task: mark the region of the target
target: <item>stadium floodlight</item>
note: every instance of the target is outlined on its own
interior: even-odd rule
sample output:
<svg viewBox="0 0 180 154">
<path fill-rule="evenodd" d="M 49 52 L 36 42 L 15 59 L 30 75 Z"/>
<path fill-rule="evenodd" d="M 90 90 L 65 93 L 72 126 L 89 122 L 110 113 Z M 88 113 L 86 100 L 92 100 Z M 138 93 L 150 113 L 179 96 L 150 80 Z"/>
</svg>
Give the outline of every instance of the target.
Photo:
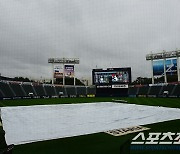
<svg viewBox="0 0 180 154">
<path fill-rule="evenodd" d="M 56 63 L 63 64 L 79 64 L 79 58 L 49 58 L 48 61 L 48 63 L 55 63 L 58 64 Z"/>
<path fill-rule="evenodd" d="M 171 51 L 167 51 L 169 52 L 162 50 L 164 51 L 159 53 L 155 53 L 147 54 L 146 56 L 146 60 L 149 61 L 149 60 L 151 61 L 152 77 L 152 84 L 154 84 L 154 80 L 153 69 L 153 62 L 154 60 L 158 60 L 162 59 L 164 60 L 163 64 L 164 62 L 164 78 L 166 84 L 167 82 L 166 68 L 165 64 L 166 66 L 165 62 L 167 58 L 177 58 L 177 70 L 178 78 L 178 82 L 180 82 L 180 68 L 179 70 L 180 66 L 179 61 L 180 54 L 180 50 Z"/>
<path fill-rule="evenodd" d="M 157 60 L 167 58 L 173 58 L 180 57 L 180 50 L 176 50 L 178 51 L 170 51 L 168 52 L 164 51 L 160 53 L 158 53 L 152 54 L 154 53 L 148 54 L 146 56 L 146 60 Z"/>
<path fill-rule="evenodd" d="M 51 63 L 52 65 L 52 71 L 53 69 L 52 74 L 53 74 L 52 77 L 52 84 L 54 84 L 54 64 L 63 64 L 63 85 L 65 85 L 65 64 L 70 64 L 74 65 L 73 69 L 74 75 L 74 86 L 75 84 L 75 64 L 79 64 L 80 63 L 79 58 L 48 58 L 48 63 Z"/>
</svg>

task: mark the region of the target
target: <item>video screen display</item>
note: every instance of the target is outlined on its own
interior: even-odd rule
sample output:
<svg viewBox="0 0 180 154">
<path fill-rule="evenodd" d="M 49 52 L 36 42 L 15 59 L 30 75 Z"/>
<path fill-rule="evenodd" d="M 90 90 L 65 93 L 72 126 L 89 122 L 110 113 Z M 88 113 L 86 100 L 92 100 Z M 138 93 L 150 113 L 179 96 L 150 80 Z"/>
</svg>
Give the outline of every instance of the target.
<svg viewBox="0 0 180 154">
<path fill-rule="evenodd" d="M 131 68 L 110 68 L 112 69 L 102 70 L 98 70 L 94 69 L 93 72 L 93 84 L 97 85 L 101 85 L 105 84 L 108 85 L 119 84 L 123 84 L 130 83 L 131 81 Z"/>
</svg>

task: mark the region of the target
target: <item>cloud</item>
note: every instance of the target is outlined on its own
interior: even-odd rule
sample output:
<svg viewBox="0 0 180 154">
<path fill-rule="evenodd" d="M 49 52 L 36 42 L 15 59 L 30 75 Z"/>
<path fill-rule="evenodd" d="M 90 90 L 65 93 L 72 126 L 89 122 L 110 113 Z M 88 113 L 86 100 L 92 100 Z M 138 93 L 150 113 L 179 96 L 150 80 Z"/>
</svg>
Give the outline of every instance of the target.
<svg viewBox="0 0 180 154">
<path fill-rule="evenodd" d="M 145 55 L 151 51 L 156 52 L 164 50 L 170 51 L 179 48 L 180 40 L 180 20 L 178 20 L 178 14 L 180 14 L 180 2 L 177 0 L 172 1 L 166 0 L 125 0 L 67 0 L 43 0 L 38 1 L 34 0 L 29 1 L 17 0 L 5 0 L 0 2 L 0 71 L 2 75 L 11 76 L 24 76 L 37 78 L 41 77 L 46 78 L 51 78 L 51 68 L 47 62 L 49 57 L 76 57 L 80 58 L 80 64 L 76 68 L 76 74 L 78 77 L 91 78 L 91 70 L 97 66 L 101 68 L 114 67 L 132 67 L 132 73 L 133 79 L 139 76 L 150 76 L 150 63 L 145 60 Z"/>
</svg>

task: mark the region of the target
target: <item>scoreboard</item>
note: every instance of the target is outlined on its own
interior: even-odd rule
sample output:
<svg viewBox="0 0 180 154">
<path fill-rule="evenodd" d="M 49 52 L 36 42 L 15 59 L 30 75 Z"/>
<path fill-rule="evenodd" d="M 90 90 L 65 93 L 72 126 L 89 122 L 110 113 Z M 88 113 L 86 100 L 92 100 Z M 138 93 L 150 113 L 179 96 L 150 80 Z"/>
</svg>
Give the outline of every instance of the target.
<svg viewBox="0 0 180 154">
<path fill-rule="evenodd" d="M 94 86 L 95 84 L 96 88 L 96 96 L 105 97 L 127 97 L 128 95 L 128 84 L 131 83 L 131 68 L 129 67 L 125 68 L 107 68 L 106 70 L 100 69 L 93 69 L 92 72 L 92 80 Z"/>
<path fill-rule="evenodd" d="M 93 69 L 92 72 L 92 80 L 94 85 L 108 86 L 109 84 L 109 86 L 116 85 L 127 84 L 131 83 L 131 68 L 129 67 L 127 68 L 107 68 L 106 70 L 100 69 Z"/>
</svg>

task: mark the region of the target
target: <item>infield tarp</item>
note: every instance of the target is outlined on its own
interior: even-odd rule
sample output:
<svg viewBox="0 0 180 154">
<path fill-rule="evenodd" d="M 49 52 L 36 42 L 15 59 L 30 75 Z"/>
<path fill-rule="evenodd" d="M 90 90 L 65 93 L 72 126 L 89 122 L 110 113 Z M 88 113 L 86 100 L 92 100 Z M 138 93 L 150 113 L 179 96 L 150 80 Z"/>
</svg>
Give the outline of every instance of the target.
<svg viewBox="0 0 180 154">
<path fill-rule="evenodd" d="M 121 128 L 126 128 L 132 126 L 142 125 L 154 123 L 176 119 L 180 119 L 180 109 L 172 108 L 159 107 L 149 106 L 130 104 L 126 104 L 107 102 L 100 103 L 71 104 L 51 105 L 26 106 L 10 107 L 1 107 L 1 114 L 3 126 L 7 136 L 5 136 L 7 144 L 15 144 L 15 145 L 40 141 L 61 138 L 76 136 L 95 133 Z"/>
</svg>

